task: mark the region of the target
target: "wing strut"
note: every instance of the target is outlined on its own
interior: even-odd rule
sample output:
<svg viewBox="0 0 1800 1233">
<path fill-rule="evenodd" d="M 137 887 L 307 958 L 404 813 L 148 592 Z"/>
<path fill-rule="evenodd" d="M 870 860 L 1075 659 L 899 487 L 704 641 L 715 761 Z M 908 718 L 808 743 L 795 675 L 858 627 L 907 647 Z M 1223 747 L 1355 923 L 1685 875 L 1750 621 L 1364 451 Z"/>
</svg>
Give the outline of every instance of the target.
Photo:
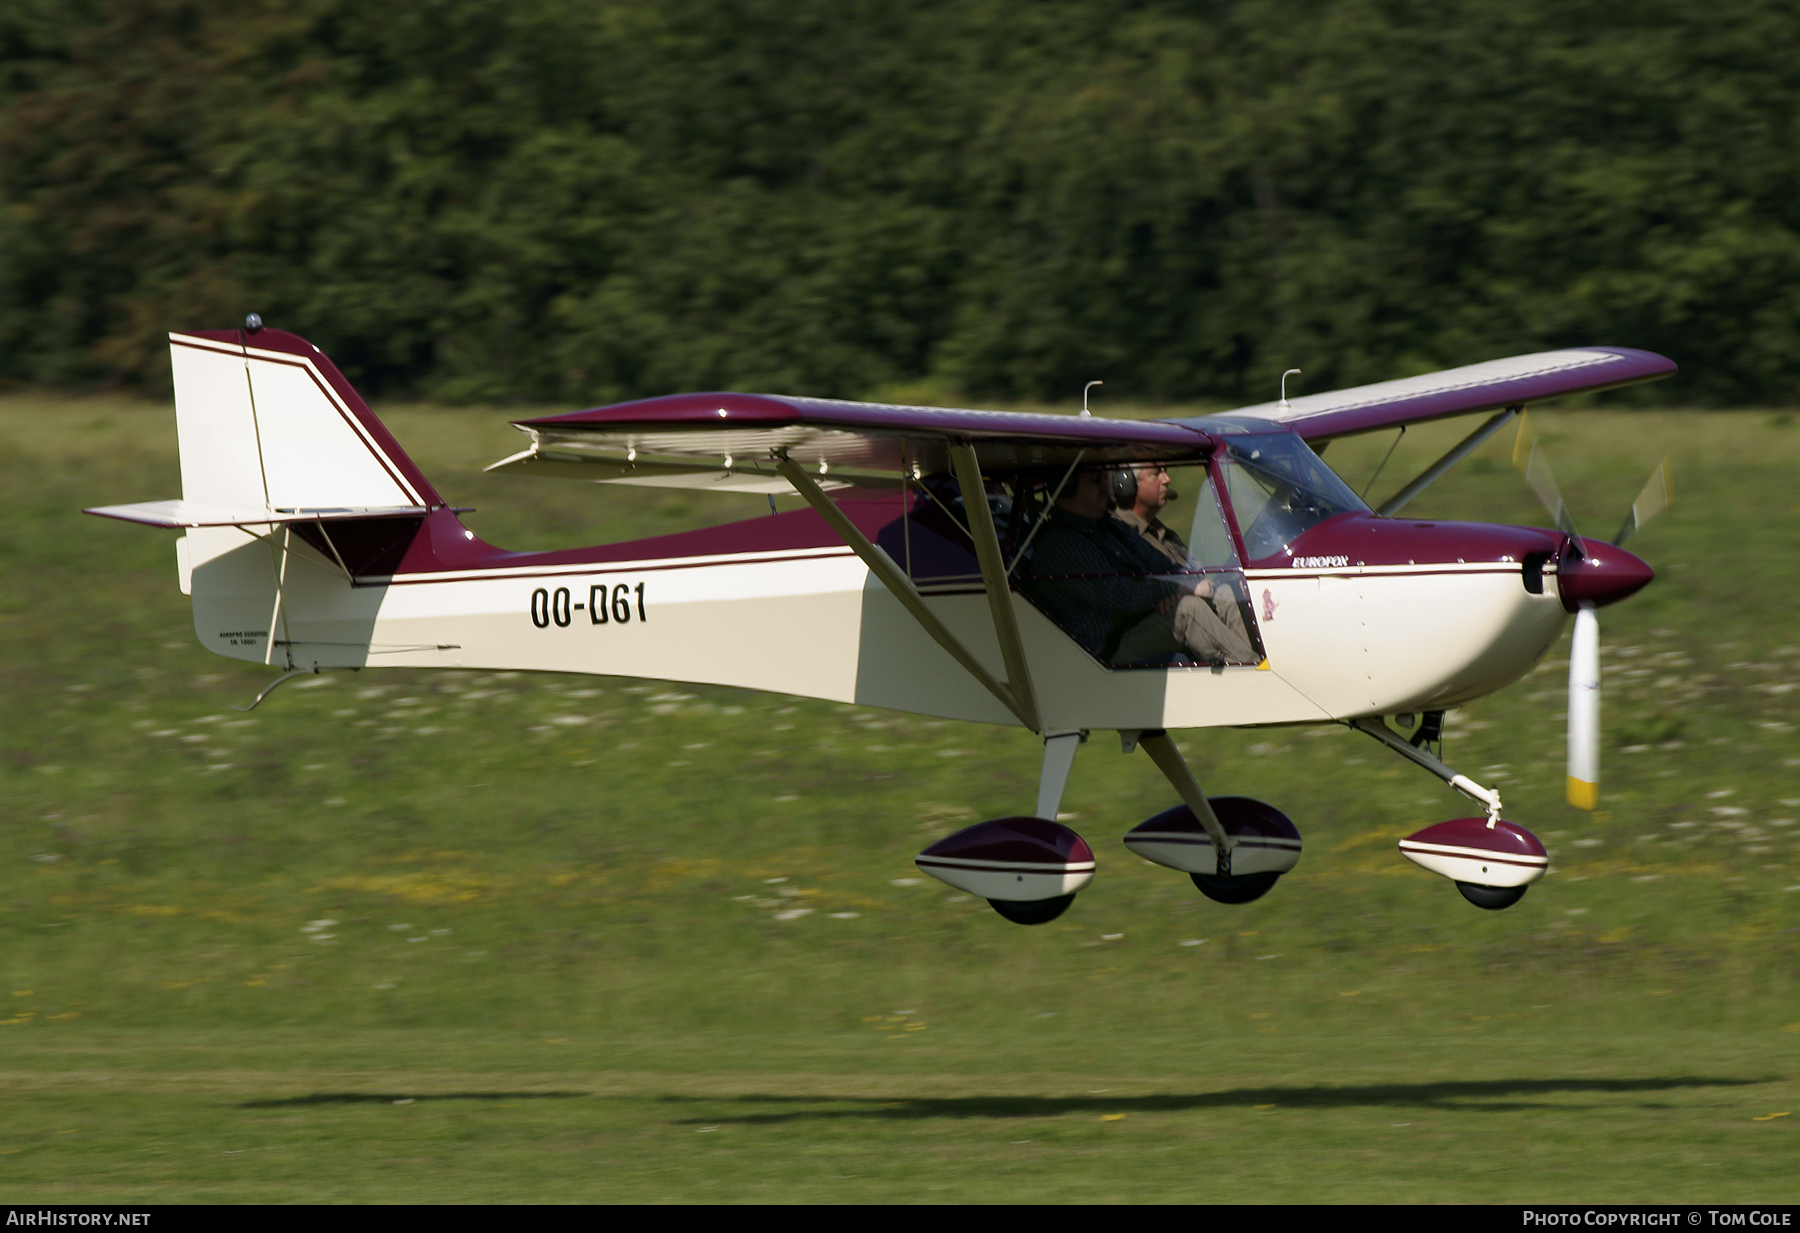
<svg viewBox="0 0 1800 1233">
<path fill-rule="evenodd" d="M 883 550 L 868 539 L 798 464 L 783 455 L 775 459 L 776 469 L 856 553 L 861 560 L 939 645 L 1027 727 L 1034 732 L 1041 729 L 1034 707 L 1024 707 L 1011 689 L 993 676 L 955 636 L 929 607 L 906 573 Z"/>
<path fill-rule="evenodd" d="M 1514 404 L 1493 415 L 1426 470 L 1379 506 L 1375 512 L 1385 517 L 1391 517 L 1484 442 L 1523 409 L 1522 404 Z"/>
<path fill-rule="evenodd" d="M 1018 703 L 1017 709 L 1026 720 L 1026 726 L 1037 732 L 1041 727 L 1027 661 L 1018 627 L 1005 565 L 974 446 L 966 441 L 952 444 L 948 450 L 961 493 L 1007 675 L 1009 688 Z"/>
</svg>

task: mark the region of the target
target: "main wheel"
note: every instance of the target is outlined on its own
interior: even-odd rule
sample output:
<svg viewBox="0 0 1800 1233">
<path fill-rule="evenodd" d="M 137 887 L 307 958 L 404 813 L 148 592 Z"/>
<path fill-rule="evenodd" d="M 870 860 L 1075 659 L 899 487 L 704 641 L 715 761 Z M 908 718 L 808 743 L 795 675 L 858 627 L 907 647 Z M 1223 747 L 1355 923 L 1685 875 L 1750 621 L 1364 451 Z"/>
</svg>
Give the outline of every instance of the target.
<svg viewBox="0 0 1800 1233">
<path fill-rule="evenodd" d="M 1061 916 L 1074 901 L 1074 893 L 1042 900 L 1026 902 L 990 899 L 989 902 L 996 912 L 1011 922 L 1022 925 L 1037 925 L 1047 923 Z"/>
<path fill-rule="evenodd" d="M 1493 887 L 1458 881 L 1455 886 L 1467 901 L 1480 908 L 1497 911 L 1513 906 L 1525 895 L 1528 886 L 1524 885 L 1513 887 Z"/>
<path fill-rule="evenodd" d="M 1278 872 L 1266 872 L 1224 877 L 1197 873 L 1190 874 L 1193 883 L 1206 897 L 1216 902 L 1228 904 L 1245 904 L 1259 899 L 1271 889 L 1282 875 Z"/>
</svg>

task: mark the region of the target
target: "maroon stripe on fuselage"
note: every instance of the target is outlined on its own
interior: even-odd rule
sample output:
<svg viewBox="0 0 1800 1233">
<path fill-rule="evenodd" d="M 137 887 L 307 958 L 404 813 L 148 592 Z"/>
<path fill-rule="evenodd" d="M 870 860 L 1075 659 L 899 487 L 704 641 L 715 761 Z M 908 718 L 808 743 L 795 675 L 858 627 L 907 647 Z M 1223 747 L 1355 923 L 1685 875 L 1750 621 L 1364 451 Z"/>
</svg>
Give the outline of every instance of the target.
<svg viewBox="0 0 1800 1233">
<path fill-rule="evenodd" d="M 803 561 L 831 561 L 855 556 L 846 546 L 842 552 L 761 556 L 745 560 L 703 560 L 683 562 L 640 563 L 636 562 L 606 563 L 601 568 L 583 569 L 573 565 L 552 570 L 506 573 L 501 580 L 565 579 L 628 573 L 635 575 L 660 572 L 733 566 L 778 564 Z M 496 566 L 478 571 L 483 577 L 440 576 L 427 574 L 358 577 L 359 584 L 400 585 L 425 585 L 494 580 L 492 572 L 510 567 Z"/>
<path fill-rule="evenodd" d="M 1349 512 L 1324 520 L 1298 536 L 1278 554 L 1248 562 L 1245 569 L 1291 571 L 1296 576 L 1334 576 L 1351 569 L 1458 564 L 1504 566 L 1503 572 L 1516 572 L 1528 555 L 1543 554 L 1552 562 L 1561 551 L 1564 537 L 1559 532 L 1509 525 L 1383 518 L 1373 513 Z M 1344 563 L 1327 566 L 1311 562 L 1295 570 L 1290 562 L 1312 558 L 1339 558 Z"/>
<path fill-rule="evenodd" d="M 1486 853 L 1476 854 L 1465 852 L 1450 852 L 1410 847 L 1403 842 L 1398 845 L 1403 852 L 1425 856 L 1493 863 L 1530 868 L 1544 868 L 1545 859 L 1529 860 Z"/>
</svg>

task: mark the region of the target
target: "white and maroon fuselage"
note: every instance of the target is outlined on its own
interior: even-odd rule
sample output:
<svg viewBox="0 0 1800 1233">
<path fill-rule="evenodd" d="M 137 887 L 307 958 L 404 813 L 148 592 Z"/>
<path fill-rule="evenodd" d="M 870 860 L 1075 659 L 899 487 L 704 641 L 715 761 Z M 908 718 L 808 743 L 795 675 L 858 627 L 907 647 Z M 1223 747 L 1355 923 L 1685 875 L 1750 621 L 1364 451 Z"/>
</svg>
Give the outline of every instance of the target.
<svg viewBox="0 0 1800 1233">
<path fill-rule="evenodd" d="M 645 540 L 555 552 L 511 553 L 484 543 L 464 527 L 326 358 L 304 341 L 271 330 L 249 343 L 238 331 L 174 337 L 186 499 L 281 509 L 329 504 L 419 508 L 415 515 L 323 524 L 188 525 L 181 557 L 201 643 L 225 656 L 290 667 L 412 667 L 553 671 L 723 684 L 1002 725 L 1020 722 L 923 630 L 835 530 L 810 509 Z M 1325 519 L 1270 556 L 1250 560 L 1232 523 L 1263 665 L 1107 668 L 1019 594 L 1010 595 L 1045 730 L 1177 728 L 1319 722 L 1452 707 L 1510 684 L 1537 663 L 1576 606 L 1619 600 L 1648 582 L 1651 571 L 1627 552 L 1596 544 L 1583 555 L 1562 533 L 1522 527 L 1409 520 L 1353 511 Z M 870 541 L 933 561 L 918 590 L 957 639 L 997 675 L 1005 667 L 979 569 L 969 546 L 930 536 L 911 488 L 843 498 L 839 506 Z M 309 460 L 307 443 L 336 431 L 369 475 L 332 502 L 311 499 L 308 475 L 343 474 L 341 459 Z M 258 434 L 245 462 L 227 456 L 237 388 L 255 365 L 249 419 Z M 303 427 L 278 440 L 282 416 Z"/>
<path fill-rule="evenodd" d="M 810 510 L 647 540 L 559 552 L 509 553 L 474 538 L 451 510 L 440 508 L 415 521 L 388 524 L 398 561 L 350 584 L 328 554 L 295 535 L 277 627 L 278 655 L 268 653 L 270 553 L 265 540 L 234 528 L 193 529 L 196 633 L 211 650 L 244 660 L 324 667 L 428 667 L 557 671 L 724 684 L 996 724 L 1017 721 L 927 636 L 849 548 Z M 1313 722 L 1450 708 L 1498 689 L 1525 674 L 1557 638 L 1576 603 L 1615 599 L 1648 581 L 1649 570 L 1622 550 L 1603 548 L 1575 558 L 1560 533 L 1522 527 L 1388 519 L 1352 512 L 1310 529 L 1280 559 L 1250 562 L 1243 571 L 1268 667 L 1107 668 L 1022 597 L 1012 596 L 1047 728 L 1172 728 Z M 964 582 L 924 588 L 929 603 L 966 645 L 999 672 L 1002 660 L 973 558 Z M 902 516 L 894 498 L 841 502 L 871 540 L 890 539 Z"/>
</svg>

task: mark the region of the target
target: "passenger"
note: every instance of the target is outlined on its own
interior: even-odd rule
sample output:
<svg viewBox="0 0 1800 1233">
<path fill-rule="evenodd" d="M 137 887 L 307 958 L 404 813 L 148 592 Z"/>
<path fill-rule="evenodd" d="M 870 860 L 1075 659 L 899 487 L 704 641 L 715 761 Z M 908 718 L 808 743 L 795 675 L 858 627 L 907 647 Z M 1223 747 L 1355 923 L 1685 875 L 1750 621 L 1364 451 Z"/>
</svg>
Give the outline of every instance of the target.
<svg viewBox="0 0 1800 1233">
<path fill-rule="evenodd" d="M 1173 497 L 1167 469 L 1159 464 L 1148 464 L 1120 472 L 1123 481 L 1114 493 L 1132 493 L 1129 503 L 1122 498 L 1112 515 L 1137 533 L 1150 545 L 1184 570 L 1190 567 L 1190 551 L 1176 532 L 1161 522 L 1158 516 Z M 1135 476 L 1135 489 L 1130 483 Z"/>
<path fill-rule="evenodd" d="M 1059 625 L 1105 661 L 1127 663 L 1180 653 L 1204 662 L 1250 662 L 1253 654 L 1240 620 L 1229 626 L 1205 600 L 1216 592 L 1208 579 L 1194 587 L 1151 576 L 1168 568 L 1169 561 L 1109 514 L 1108 476 L 1098 471 L 1083 471 L 1072 482 L 1072 489 L 1056 501 L 1036 539 L 1031 560 L 1035 594 Z"/>
<path fill-rule="evenodd" d="M 1122 482 L 1116 483 L 1113 494 L 1120 500 L 1112 512 L 1113 517 L 1139 535 L 1144 543 L 1157 551 L 1183 571 L 1194 567 L 1189 548 L 1175 531 L 1160 521 L 1159 514 L 1174 497 L 1166 467 L 1160 464 L 1145 464 L 1119 473 Z M 1222 623 L 1249 644 L 1235 588 L 1223 577 L 1201 581 L 1195 588 L 1195 594 L 1209 602 Z M 1124 499 L 1125 492 L 1130 492 L 1131 505 L 1127 506 Z"/>
</svg>

